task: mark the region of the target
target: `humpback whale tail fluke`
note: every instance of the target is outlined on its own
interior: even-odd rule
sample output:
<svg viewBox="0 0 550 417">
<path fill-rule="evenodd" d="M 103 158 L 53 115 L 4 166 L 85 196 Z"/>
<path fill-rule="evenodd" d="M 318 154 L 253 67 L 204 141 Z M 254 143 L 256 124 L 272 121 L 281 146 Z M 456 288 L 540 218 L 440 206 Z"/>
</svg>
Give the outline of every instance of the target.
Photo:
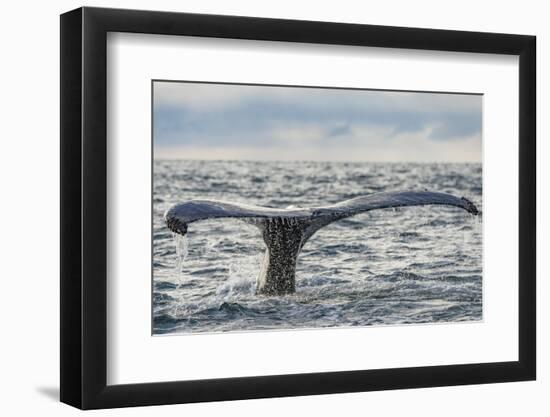
<svg viewBox="0 0 550 417">
<path fill-rule="evenodd" d="M 295 293 L 295 270 L 297 258 L 302 248 L 309 238 L 319 229 L 335 221 L 371 210 L 398 207 L 429 205 L 441 205 L 458 207 L 474 215 L 480 214 L 477 207 L 468 199 L 445 193 L 422 191 L 416 191 L 377 193 L 358 197 L 328 206 L 307 208 L 279 209 L 213 200 L 193 200 L 172 206 L 164 215 L 165 221 L 170 230 L 181 235 L 186 235 L 190 223 L 208 219 L 223 218 L 237 218 L 254 225 L 260 229 L 266 248 L 263 264 L 258 280 L 258 293 L 268 295 L 279 295 Z"/>
</svg>

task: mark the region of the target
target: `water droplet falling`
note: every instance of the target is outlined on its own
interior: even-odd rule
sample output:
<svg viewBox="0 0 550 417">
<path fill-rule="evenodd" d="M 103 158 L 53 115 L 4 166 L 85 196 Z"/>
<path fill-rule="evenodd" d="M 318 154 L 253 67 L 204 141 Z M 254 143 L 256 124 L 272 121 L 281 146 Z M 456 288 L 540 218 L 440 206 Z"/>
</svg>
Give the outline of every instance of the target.
<svg viewBox="0 0 550 417">
<path fill-rule="evenodd" d="M 182 283 L 183 279 L 183 266 L 188 254 L 188 247 L 189 243 L 186 235 L 176 234 L 178 233 L 173 233 L 173 237 L 175 245 L 177 258 L 176 263 L 176 274 L 179 287 Z"/>
</svg>

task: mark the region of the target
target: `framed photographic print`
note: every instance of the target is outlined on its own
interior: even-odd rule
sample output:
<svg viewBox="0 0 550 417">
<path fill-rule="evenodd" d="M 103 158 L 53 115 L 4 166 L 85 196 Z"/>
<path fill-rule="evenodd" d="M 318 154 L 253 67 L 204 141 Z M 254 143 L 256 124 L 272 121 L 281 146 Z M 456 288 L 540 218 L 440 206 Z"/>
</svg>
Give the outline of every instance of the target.
<svg viewBox="0 0 550 417">
<path fill-rule="evenodd" d="M 61 401 L 85 409 L 531 380 L 536 376 L 535 257 L 535 37 L 529 36 L 243 17 L 93 8 L 82 8 L 61 15 Z"/>
</svg>

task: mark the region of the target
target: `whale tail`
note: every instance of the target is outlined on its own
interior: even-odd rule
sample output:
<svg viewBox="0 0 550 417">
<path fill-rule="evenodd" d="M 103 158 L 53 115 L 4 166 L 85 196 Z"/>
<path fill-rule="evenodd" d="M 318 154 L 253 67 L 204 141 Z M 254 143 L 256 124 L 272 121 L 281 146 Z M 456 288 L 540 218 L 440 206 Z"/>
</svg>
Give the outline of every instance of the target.
<svg viewBox="0 0 550 417">
<path fill-rule="evenodd" d="M 208 219 L 225 218 L 235 218 L 240 219 L 259 228 L 266 246 L 266 251 L 258 280 L 257 292 L 266 295 L 281 295 L 295 293 L 295 272 L 298 255 L 307 240 L 321 228 L 335 221 L 371 210 L 398 207 L 429 205 L 441 205 L 458 207 L 474 215 L 480 214 L 477 208 L 469 199 L 444 193 L 424 191 L 417 192 L 405 191 L 370 194 L 327 206 L 307 208 L 279 209 L 213 200 L 193 200 L 175 205 L 168 210 L 164 216 L 168 228 L 174 232 L 182 235 L 186 234 L 190 223 Z"/>
</svg>

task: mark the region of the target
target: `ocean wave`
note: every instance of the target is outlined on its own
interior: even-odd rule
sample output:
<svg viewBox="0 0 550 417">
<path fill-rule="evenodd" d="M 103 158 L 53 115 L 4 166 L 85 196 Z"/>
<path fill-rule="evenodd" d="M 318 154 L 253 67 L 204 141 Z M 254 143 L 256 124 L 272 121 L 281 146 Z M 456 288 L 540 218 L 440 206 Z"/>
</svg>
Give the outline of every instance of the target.
<svg viewBox="0 0 550 417">
<path fill-rule="evenodd" d="M 297 266 L 296 294 L 278 297 L 256 295 L 256 282 L 265 249 L 258 229 L 237 220 L 200 222 L 191 226 L 188 235 L 188 253 L 180 272 L 176 270 L 176 252 L 173 239 L 163 222 L 164 211 L 177 202 L 197 198 L 220 199 L 276 207 L 308 207 L 329 204 L 373 192 L 403 189 L 444 191 L 469 198 L 482 210 L 481 164 L 388 164 L 296 162 L 156 161 L 154 167 L 153 230 L 153 334 L 265 330 L 474 321 L 482 319 L 482 220 L 445 207 L 416 207 L 374 211 L 334 223 L 316 233 L 303 248 Z"/>
</svg>

